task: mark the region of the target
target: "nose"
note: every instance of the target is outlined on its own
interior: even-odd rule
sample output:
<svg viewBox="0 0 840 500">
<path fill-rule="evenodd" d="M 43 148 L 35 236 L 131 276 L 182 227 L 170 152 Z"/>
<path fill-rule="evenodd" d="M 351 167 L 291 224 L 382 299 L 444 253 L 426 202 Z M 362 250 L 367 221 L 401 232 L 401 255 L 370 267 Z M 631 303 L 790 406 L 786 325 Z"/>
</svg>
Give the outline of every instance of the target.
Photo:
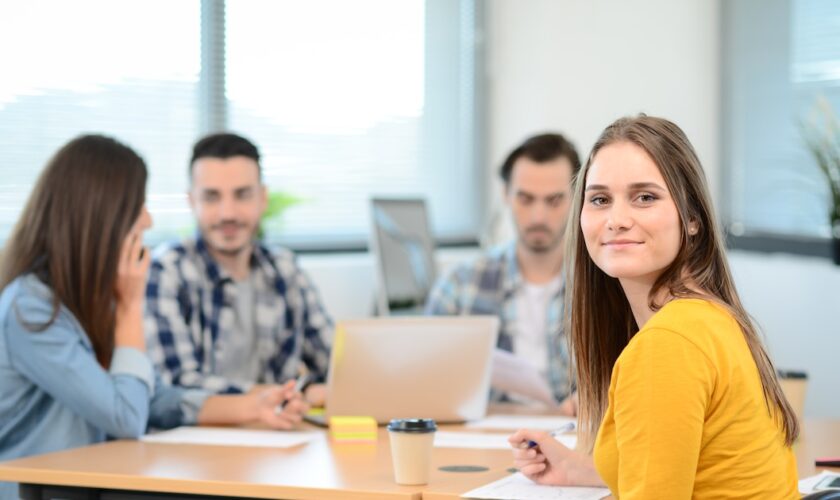
<svg viewBox="0 0 840 500">
<path fill-rule="evenodd" d="M 226 196 L 222 196 L 219 205 L 219 213 L 221 218 L 226 220 L 232 218 L 235 212 L 234 201 L 232 197 Z"/>
<path fill-rule="evenodd" d="M 143 206 L 141 214 L 141 221 L 140 225 L 142 230 L 149 229 L 153 224 L 153 220 L 151 215 L 146 206 Z"/>
<path fill-rule="evenodd" d="M 615 231 L 622 231 L 630 228 L 633 224 L 631 209 L 625 202 L 617 201 L 610 206 L 607 222 L 608 229 Z"/>
<path fill-rule="evenodd" d="M 530 212 L 529 213 L 529 223 L 533 225 L 540 224 L 544 224 L 548 218 L 549 208 L 547 203 L 537 202 L 532 205 Z"/>
</svg>

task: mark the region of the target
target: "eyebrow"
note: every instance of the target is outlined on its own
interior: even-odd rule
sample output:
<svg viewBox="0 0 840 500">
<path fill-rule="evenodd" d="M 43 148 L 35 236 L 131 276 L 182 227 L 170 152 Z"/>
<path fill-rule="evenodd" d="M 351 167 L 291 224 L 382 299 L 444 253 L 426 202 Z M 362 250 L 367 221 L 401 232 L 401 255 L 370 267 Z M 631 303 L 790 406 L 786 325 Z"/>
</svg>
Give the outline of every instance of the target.
<svg viewBox="0 0 840 500">
<path fill-rule="evenodd" d="M 244 186 L 233 187 L 233 193 L 239 193 L 248 190 L 253 190 L 255 186 L 248 185 Z M 201 192 L 208 193 L 221 193 L 222 189 L 215 187 L 204 187 L 206 188 L 201 188 Z"/>
<path fill-rule="evenodd" d="M 546 199 L 555 197 L 559 196 L 563 196 L 566 194 L 564 191 L 560 191 L 543 195 L 538 195 L 527 191 L 521 190 L 517 190 L 515 194 L 518 196 L 526 196 L 534 198 L 541 198 Z"/>
<path fill-rule="evenodd" d="M 664 188 L 653 182 L 637 182 L 629 185 L 630 189 L 636 190 L 643 189 L 651 189 L 663 191 L 667 191 Z M 605 185 L 594 184 L 586 187 L 584 191 L 609 190 L 609 187 Z"/>
</svg>

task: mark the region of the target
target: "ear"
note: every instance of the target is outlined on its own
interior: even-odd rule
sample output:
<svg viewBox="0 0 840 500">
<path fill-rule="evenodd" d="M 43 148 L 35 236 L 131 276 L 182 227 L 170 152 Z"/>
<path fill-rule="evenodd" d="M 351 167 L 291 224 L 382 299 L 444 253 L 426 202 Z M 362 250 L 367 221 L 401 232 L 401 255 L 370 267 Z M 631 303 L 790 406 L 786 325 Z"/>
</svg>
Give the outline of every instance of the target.
<svg viewBox="0 0 840 500">
<path fill-rule="evenodd" d="M 268 205 L 268 189 L 266 185 L 261 183 L 260 186 L 259 193 L 261 205 L 261 213 L 267 209 Z"/>
<path fill-rule="evenodd" d="M 501 185 L 501 198 L 505 204 L 510 205 L 511 203 L 509 189 L 510 188 L 509 184 L 503 181 Z"/>
<path fill-rule="evenodd" d="M 691 220 L 688 225 L 688 233 L 691 237 L 692 236 L 696 235 L 699 231 L 699 223 L 695 220 Z"/>
<path fill-rule="evenodd" d="M 195 212 L 196 208 L 195 204 L 196 204 L 195 196 L 194 196 L 192 187 L 190 187 L 190 188 L 187 192 L 187 196 L 189 205 L 192 211 Z"/>
</svg>

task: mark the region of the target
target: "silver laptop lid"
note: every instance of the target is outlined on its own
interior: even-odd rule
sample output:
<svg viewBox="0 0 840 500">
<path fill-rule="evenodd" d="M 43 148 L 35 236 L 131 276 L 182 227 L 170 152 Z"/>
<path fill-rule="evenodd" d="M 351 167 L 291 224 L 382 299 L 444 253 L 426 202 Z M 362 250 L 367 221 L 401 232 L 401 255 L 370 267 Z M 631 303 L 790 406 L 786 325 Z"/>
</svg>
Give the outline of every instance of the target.
<svg viewBox="0 0 840 500">
<path fill-rule="evenodd" d="M 450 317 L 392 317 L 342 321 L 337 324 L 328 377 L 327 416 L 342 415 L 370 415 L 382 424 L 394 418 L 433 418 L 440 422 L 457 422 L 485 417 L 489 393 L 492 353 L 497 341 L 499 322 L 496 316 L 454 316 Z"/>
</svg>

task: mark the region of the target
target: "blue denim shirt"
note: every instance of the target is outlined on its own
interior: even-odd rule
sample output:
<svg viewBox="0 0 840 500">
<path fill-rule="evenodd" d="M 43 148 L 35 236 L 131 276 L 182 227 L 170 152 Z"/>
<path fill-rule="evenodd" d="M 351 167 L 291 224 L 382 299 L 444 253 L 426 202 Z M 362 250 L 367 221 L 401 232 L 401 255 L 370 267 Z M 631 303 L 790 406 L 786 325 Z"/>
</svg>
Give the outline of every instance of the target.
<svg viewBox="0 0 840 500">
<path fill-rule="evenodd" d="M 96 359 L 90 340 L 74 316 L 62 305 L 53 323 L 42 331 L 32 331 L 27 326 L 46 324 L 52 316 L 52 294 L 48 287 L 31 274 L 14 279 L 0 294 L 0 461 L 103 442 L 108 435 L 115 438 L 136 438 L 144 433 L 149 423 L 156 427 L 171 427 L 193 421 L 208 394 L 197 390 L 189 394 L 182 389 L 160 386 L 155 392 L 157 381 L 150 361 L 146 354 L 133 348 L 115 348 L 109 371 L 102 368 Z M 0 499 L 17 498 L 17 484 L 0 482 Z"/>
</svg>

